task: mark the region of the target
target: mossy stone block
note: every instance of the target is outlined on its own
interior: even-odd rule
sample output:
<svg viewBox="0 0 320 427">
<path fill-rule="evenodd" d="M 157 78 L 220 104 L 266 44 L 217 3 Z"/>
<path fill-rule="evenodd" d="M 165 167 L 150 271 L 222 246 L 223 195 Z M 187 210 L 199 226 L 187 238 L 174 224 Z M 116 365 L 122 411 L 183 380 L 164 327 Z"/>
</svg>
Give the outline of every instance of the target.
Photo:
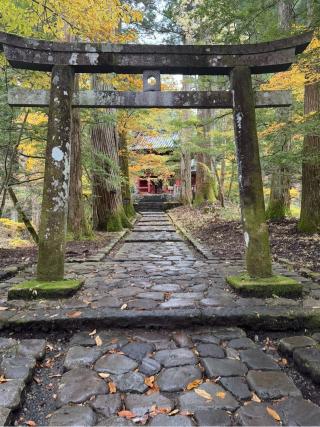
<svg viewBox="0 0 320 427">
<path fill-rule="evenodd" d="M 294 279 L 280 275 L 275 275 L 265 278 L 251 278 L 247 273 L 235 276 L 230 276 L 226 278 L 228 284 L 243 295 L 255 297 L 271 297 L 275 295 L 283 297 L 298 297 L 302 295 L 303 286 Z"/>
<path fill-rule="evenodd" d="M 47 299 L 62 298 L 70 296 L 80 289 L 84 282 L 83 280 L 73 280 L 47 281 L 30 280 L 30 281 L 23 282 L 10 288 L 8 292 L 8 300 L 17 299 L 23 299 L 27 300 L 34 299 L 40 299 L 42 298 Z"/>
</svg>

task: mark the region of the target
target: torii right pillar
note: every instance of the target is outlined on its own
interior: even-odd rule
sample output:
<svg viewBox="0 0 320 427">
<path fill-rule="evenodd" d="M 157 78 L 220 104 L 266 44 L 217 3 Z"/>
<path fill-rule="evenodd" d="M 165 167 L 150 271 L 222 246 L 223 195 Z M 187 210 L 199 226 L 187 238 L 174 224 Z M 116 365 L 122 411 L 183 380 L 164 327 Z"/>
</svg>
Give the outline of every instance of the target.
<svg viewBox="0 0 320 427">
<path fill-rule="evenodd" d="M 231 85 L 233 93 L 233 110 L 239 181 L 241 213 L 244 231 L 244 236 L 246 247 L 246 261 L 247 271 L 250 277 L 255 278 L 263 278 L 272 276 L 272 266 L 269 239 L 269 233 L 265 215 L 265 209 L 262 178 L 259 151 L 255 112 L 255 102 L 250 68 L 246 66 L 240 66 L 234 68 L 231 73 Z"/>
</svg>

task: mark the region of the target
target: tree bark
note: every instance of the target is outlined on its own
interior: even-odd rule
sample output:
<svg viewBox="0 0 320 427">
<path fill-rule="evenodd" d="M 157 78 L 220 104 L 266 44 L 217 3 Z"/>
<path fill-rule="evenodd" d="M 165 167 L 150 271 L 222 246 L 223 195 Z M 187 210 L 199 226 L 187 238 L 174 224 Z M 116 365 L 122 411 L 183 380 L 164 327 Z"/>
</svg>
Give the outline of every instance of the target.
<svg viewBox="0 0 320 427">
<path fill-rule="evenodd" d="M 203 151 L 196 153 L 196 189 L 194 203 L 196 206 L 206 201 L 213 202 L 215 198 L 213 186 L 214 186 L 214 179 L 212 175 L 211 162 L 211 157 L 209 151 L 211 143 L 209 134 L 211 127 L 209 123 L 212 118 L 213 114 L 213 110 L 206 110 L 202 109 L 198 111 L 198 117 L 201 123 L 201 132 L 199 132 L 202 141 L 199 148 Z"/>
<path fill-rule="evenodd" d="M 246 265 L 249 276 L 259 278 L 268 277 L 272 275 L 271 259 L 268 228 L 265 219 L 265 211 L 259 149 L 256 124 L 254 94 L 252 86 L 251 73 L 248 67 L 243 66 L 234 68 L 231 74 L 231 84 L 234 95 L 234 122 L 238 167 L 240 200 L 245 243 L 246 245 Z"/>
<path fill-rule="evenodd" d="M 93 222 L 95 230 L 114 231 L 120 231 L 124 227 L 129 227 L 130 223 L 123 209 L 121 189 L 121 173 L 119 165 L 119 141 L 117 129 L 114 123 L 98 123 L 93 126 L 91 132 L 91 139 L 93 151 L 93 161 L 94 165 L 93 180 Z M 94 89 L 99 87 L 96 77 L 93 80 Z M 108 109 L 109 114 L 113 111 Z"/>
<path fill-rule="evenodd" d="M 86 222 L 82 190 L 82 176 L 81 153 L 81 136 L 80 110 L 73 107 L 72 114 L 71 141 L 70 175 L 69 197 L 68 216 L 68 229 L 72 234 L 75 240 L 79 240 L 83 236 L 87 236 L 90 234 L 87 222 Z M 79 91 L 79 76 L 75 76 L 75 91 Z"/>
<path fill-rule="evenodd" d="M 11 198 L 13 204 L 16 210 L 20 216 L 26 227 L 32 238 L 37 245 L 39 242 L 38 234 L 37 233 L 28 217 L 22 208 L 20 204 L 12 187 L 8 187 L 8 192 Z"/>
<path fill-rule="evenodd" d="M 266 213 L 267 218 L 274 220 L 278 220 L 283 219 L 290 214 L 290 184 L 291 178 L 289 169 L 285 166 L 279 165 L 272 171 L 269 203 Z M 278 5 L 278 26 L 280 31 L 288 32 L 292 25 L 294 18 L 294 7 L 293 0 L 279 0 Z M 277 110 L 276 115 L 276 121 L 279 123 L 287 123 L 290 118 L 290 108 L 281 107 L 283 108 Z M 284 154 L 290 151 L 291 142 L 287 135 L 283 135 L 278 142 L 280 149 Z"/>
<path fill-rule="evenodd" d="M 43 193 L 39 234 L 39 250 L 37 270 L 37 279 L 47 281 L 63 280 L 64 274 L 65 234 L 66 233 L 69 190 L 70 160 L 71 137 L 72 101 L 74 86 L 74 72 L 72 67 L 55 65 L 52 70 L 47 142 Z"/>
<path fill-rule="evenodd" d="M 319 135 L 306 135 L 304 139 L 303 146 L 302 177 L 302 189 L 301 208 L 300 219 L 298 227 L 300 231 L 311 233 L 315 233 L 320 231 L 320 139 Z M 305 85 L 305 91 L 304 112 L 307 114 L 314 112 L 320 113 L 320 83 L 318 82 Z"/>
<path fill-rule="evenodd" d="M 135 212 L 132 201 L 130 188 L 129 165 L 129 155 L 127 143 L 127 136 L 125 132 L 121 132 L 119 135 L 119 159 L 122 176 L 121 191 L 122 195 L 123 207 L 126 214 L 129 219 L 135 216 Z"/>
</svg>

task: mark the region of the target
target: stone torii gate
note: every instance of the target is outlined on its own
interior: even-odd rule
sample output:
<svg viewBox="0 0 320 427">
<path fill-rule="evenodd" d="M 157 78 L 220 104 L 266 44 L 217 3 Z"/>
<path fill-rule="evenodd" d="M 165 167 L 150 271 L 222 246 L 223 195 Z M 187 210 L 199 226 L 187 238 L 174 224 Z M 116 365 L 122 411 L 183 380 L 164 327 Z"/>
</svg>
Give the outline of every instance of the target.
<svg viewBox="0 0 320 427">
<path fill-rule="evenodd" d="M 266 221 L 255 114 L 255 108 L 286 106 L 291 104 L 290 94 L 286 92 L 253 92 L 251 74 L 272 73 L 287 70 L 295 60 L 296 55 L 304 51 L 312 39 L 312 32 L 297 36 L 266 43 L 242 45 L 175 46 L 167 45 L 124 45 L 104 43 L 59 43 L 25 38 L 0 32 L 0 48 L 13 68 L 51 72 L 51 91 L 26 91 L 15 89 L 9 92 L 9 103 L 14 106 L 49 106 L 48 136 L 47 141 L 43 199 L 39 235 L 39 253 L 37 273 L 38 280 L 62 280 L 64 273 L 65 236 L 68 200 L 70 150 L 71 108 L 112 108 L 233 108 L 241 207 L 246 247 L 247 273 L 252 277 L 262 278 L 271 276 L 272 271 L 268 231 Z M 85 91 L 73 94 L 75 73 L 110 73 L 143 74 L 144 92 Z M 205 92 L 160 92 L 160 74 L 207 75 L 230 75 L 231 91 Z"/>
</svg>

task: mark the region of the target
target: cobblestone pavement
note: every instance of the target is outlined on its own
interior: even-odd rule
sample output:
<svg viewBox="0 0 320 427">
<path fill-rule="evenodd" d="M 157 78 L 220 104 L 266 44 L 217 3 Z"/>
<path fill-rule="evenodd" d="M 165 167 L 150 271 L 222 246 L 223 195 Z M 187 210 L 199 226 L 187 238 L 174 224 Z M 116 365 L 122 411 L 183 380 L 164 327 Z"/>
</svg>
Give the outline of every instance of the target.
<svg viewBox="0 0 320 427">
<path fill-rule="evenodd" d="M 131 325 L 140 326 L 146 323 L 150 325 L 172 325 L 197 323 L 222 325 L 233 324 L 244 326 L 253 325 L 265 325 L 276 328 L 311 326 L 320 322 L 320 286 L 276 265 L 276 271 L 299 279 L 304 285 L 304 299 L 270 298 L 264 299 L 239 297 L 225 282 L 225 275 L 243 270 L 242 260 L 222 260 L 213 256 L 208 260 L 195 250 L 176 232 L 170 219 L 165 213 L 151 213 L 144 213 L 132 230 L 114 250 L 106 257 L 102 252 L 92 257 L 90 262 L 66 263 L 66 278 L 83 277 L 86 281 L 81 291 L 71 298 L 60 300 L 23 301 L 17 300 L 7 301 L 7 291 L 11 285 L 32 277 L 33 272 L 31 268 L 8 280 L 0 283 L 0 328 L 7 326 L 13 327 L 25 324 L 42 327 L 46 324 L 65 325 L 72 320 L 73 324 L 81 325 L 96 321 L 101 325 Z"/>
<path fill-rule="evenodd" d="M 318 349 L 320 334 L 315 334 L 314 338 L 303 336 L 283 338 L 275 346 L 260 345 L 248 338 L 242 329 L 235 327 L 225 328 L 196 328 L 185 331 L 105 330 L 76 332 L 69 340 L 46 343 L 43 339 L 18 341 L 12 338 L 0 338 L 0 374 L 7 379 L 0 384 L 0 425 L 8 424 L 66 426 L 123 426 L 146 424 L 152 426 L 171 426 L 288 425 L 319 425 L 320 407 L 305 398 L 286 370 L 292 359 L 299 369 L 305 369 L 300 359 L 302 353 L 313 352 L 313 357 L 320 353 Z M 312 379 L 320 383 L 320 376 Z"/>
</svg>

